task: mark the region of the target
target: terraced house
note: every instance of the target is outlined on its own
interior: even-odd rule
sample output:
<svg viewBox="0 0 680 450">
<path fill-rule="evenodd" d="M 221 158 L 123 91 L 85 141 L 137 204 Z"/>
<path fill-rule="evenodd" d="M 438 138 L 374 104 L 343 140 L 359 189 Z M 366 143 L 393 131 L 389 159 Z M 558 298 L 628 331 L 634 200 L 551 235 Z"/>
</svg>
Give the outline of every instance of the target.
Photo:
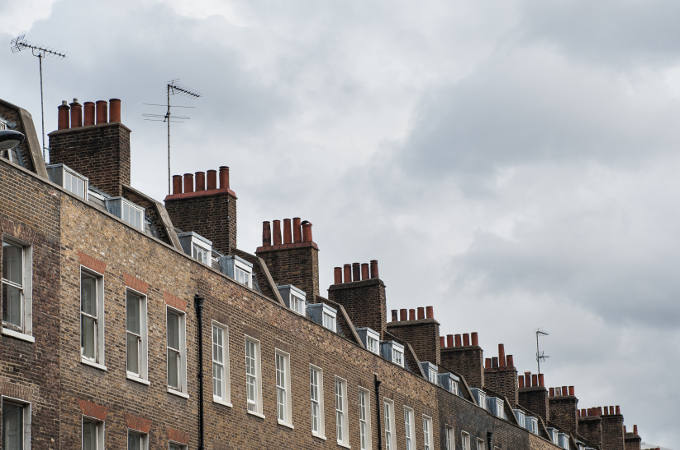
<svg viewBox="0 0 680 450">
<path fill-rule="evenodd" d="M 252 254 L 237 247 L 237 196 L 231 186 L 229 167 L 173 177 L 173 192 L 161 203 L 130 186 L 130 130 L 120 122 L 121 101 L 114 100 L 64 104 L 58 107 L 58 129 L 49 134 L 50 164 L 45 164 L 30 114 L 20 108 L 0 100 L 0 231 L 2 235 L 2 325 L 0 340 L 1 449 L 147 449 L 316 448 L 462 450 L 527 449 L 640 449 L 637 427 L 625 433 L 620 406 L 579 409 L 573 385 L 546 389 L 543 374 L 519 373 L 512 357 L 500 343 L 497 355 L 485 358 L 476 331 L 441 337 L 433 308 L 421 305 L 388 313 L 384 281 L 380 278 L 378 261 L 337 265 L 327 296 L 321 296 L 317 245 L 309 221 L 296 218 L 263 222 L 262 243 Z"/>
</svg>

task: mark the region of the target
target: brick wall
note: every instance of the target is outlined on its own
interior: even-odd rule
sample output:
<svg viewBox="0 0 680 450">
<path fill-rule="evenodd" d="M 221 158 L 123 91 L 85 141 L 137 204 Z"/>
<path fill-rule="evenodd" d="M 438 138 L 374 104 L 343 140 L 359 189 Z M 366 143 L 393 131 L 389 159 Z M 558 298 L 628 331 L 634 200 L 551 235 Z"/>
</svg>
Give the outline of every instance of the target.
<svg viewBox="0 0 680 450">
<path fill-rule="evenodd" d="M 482 348 L 477 345 L 476 338 L 477 333 L 472 333 L 472 342 L 469 334 L 461 335 L 455 335 L 455 347 L 451 347 L 441 348 L 441 367 L 449 369 L 462 375 L 466 380 L 470 387 L 482 388 L 484 385 L 483 352 Z"/>
<path fill-rule="evenodd" d="M 387 324 L 387 330 L 392 334 L 411 345 L 420 361 L 428 361 L 437 365 L 441 364 L 439 333 L 439 323 L 433 318 L 432 311 L 432 307 L 428 307 L 429 314 L 425 314 L 425 308 L 420 307 L 418 316 L 409 318 L 410 320 L 394 321 L 395 311 L 393 311 L 393 321 Z"/>
<path fill-rule="evenodd" d="M 517 370 L 514 365 L 514 360 L 513 355 L 505 355 L 504 344 L 498 344 L 499 352 L 497 357 L 489 358 L 485 359 L 484 379 L 485 387 L 494 391 L 506 397 L 513 405 L 518 403 L 518 391 Z"/>
<path fill-rule="evenodd" d="M 589 416 L 584 416 L 580 417 L 578 423 L 579 433 L 583 438 L 587 440 L 589 444 L 600 447 L 602 443 L 602 423 L 601 416 L 597 415 L 591 415 Z"/>
<path fill-rule="evenodd" d="M 620 413 L 614 406 L 606 408 L 605 413 L 602 417 L 602 450 L 625 450 L 625 443 L 623 425 L 623 417 Z"/>
<path fill-rule="evenodd" d="M 91 185 L 113 196 L 122 196 L 122 186 L 130 184 L 131 171 L 130 164 L 130 129 L 120 123 L 116 122 L 59 130 L 49 133 L 50 151 L 50 164 L 62 163 L 88 178 Z"/>
<path fill-rule="evenodd" d="M 549 396 L 549 411 L 550 417 L 549 421 L 561 429 L 572 434 L 578 434 L 577 410 L 578 400 L 574 394 L 573 386 L 565 386 L 553 389 L 554 396 Z"/>
</svg>

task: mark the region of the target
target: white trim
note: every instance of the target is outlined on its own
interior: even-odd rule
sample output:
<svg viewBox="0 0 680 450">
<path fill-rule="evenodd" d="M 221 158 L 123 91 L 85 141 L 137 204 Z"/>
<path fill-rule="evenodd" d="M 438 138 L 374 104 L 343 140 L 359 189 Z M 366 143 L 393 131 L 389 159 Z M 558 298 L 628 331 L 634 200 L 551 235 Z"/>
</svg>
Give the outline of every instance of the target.
<svg viewBox="0 0 680 450">
<path fill-rule="evenodd" d="M 142 432 L 138 430 L 127 428 L 126 443 L 126 448 L 128 448 L 129 438 L 129 437 L 131 433 L 135 435 L 141 436 L 140 450 L 148 450 L 149 448 L 149 434 L 147 433 Z"/>
<path fill-rule="evenodd" d="M 433 430 L 433 422 L 432 417 L 427 415 L 423 414 L 422 419 L 423 417 L 423 446 L 424 450 L 433 450 L 434 445 Z"/>
<path fill-rule="evenodd" d="M 446 424 L 444 430 L 445 450 L 455 450 L 456 446 L 455 441 L 455 431 L 453 426 Z"/>
<path fill-rule="evenodd" d="M 181 397 L 186 399 L 190 398 L 189 394 L 179 391 L 176 390 L 172 388 L 168 387 L 167 390 L 167 392 L 173 395 Z"/>
<path fill-rule="evenodd" d="M 105 368 L 105 319 L 104 306 L 105 308 L 104 295 L 105 291 L 104 286 L 104 275 L 81 264 L 79 274 L 79 323 L 80 347 L 81 362 L 99 368 Z M 95 355 L 94 359 L 88 357 L 83 354 L 82 341 L 82 286 L 83 272 L 91 277 L 95 278 L 95 289 L 97 313 L 96 312 L 95 349 Z"/>
<path fill-rule="evenodd" d="M 404 416 L 405 438 L 406 450 L 416 450 L 415 439 L 415 414 L 413 408 L 408 406 L 404 406 Z"/>
<path fill-rule="evenodd" d="M 294 427 L 292 423 L 286 423 L 279 420 L 277 420 L 278 425 L 280 425 L 288 428 L 292 430 L 294 429 Z"/>
<path fill-rule="evenodd" d="M 326 440 L 325 431 L 324 397 L 323 380 L 323 369 L 310 363 L 310 410 L 312 430 L 312 436 L 314 436 Z M 312 396 L 312 392 L 311 388 L 312 384 L 312 372 L 317 372 L 316 395 L 316 401 Z M 315 403 L 318 407 L 318 422 L 317 429 L 314 431 L 314 420 L 313 416 Z"/>
<path fill-rule="evenodd" d="M 107 367 L 105 365 L 99 364 L 81 356 L 81 363 L 92 367 L 103 371 L 108 371 Z"/>
<path fill-rule="evenodd" d="M 229 330 L 228 326 L 214 320 L 211 323 L 211 368 L 214 367 L 215 361 L 215 356 L 214 351 L 215 347 L 214 336 L 214 328 L 217 327 L 222 331 L 222 341 L 220 344 L 222 347 L 222 366 L 223 370 L 222 379 L 222 387 L 223 392 L 221 397 L 215 395 L 214 382 L 214 374 L 211 378 L 213 393 L 213 402 L 232 407 L 231 400 L 230 364 L 229 337 Z"/>
<path fill-rule="evenodd" d="M 265 419 L 265 415 L 261 413 L 253 411 L 247 410 L 246 412 L 251 415 L 255 416 L 262 419 Z"/>
<path fill-rule="evenodd" d="M 254 415 L 264 417 L 263 412 L 262 376 L 261 367 L 261 344 L 259 340 L 245 334 L 244 348 L 246 383 L 246 408 L 249 413 L 255 413 Z M 248 379 L 249 375 L 255 377 L 254 389 L 255 388 L 253 403 L 255 410 L 249 409 L 248 391 Z M 248 374 L 248 342 L 254 344 L 255 355 L 250 356 L 254 361 L 255 374 Z"/>
<path fill-rule="evenodd" d="M 32 343 L 36 342 L 35 341 L 35 337 L 31 335 L 23 333 L 13 330 L 9 328 L 2 328 L 1 331 L 2 334 L 11 337 Z"/>
<path fill-rule="evenodd" d="M 0 271 L 0 291 L 2 285 L 7 285 L 21 290 L 20 312 L 21 320 L 21 325 L 16 329 L 14 324 L 4 322 L 4 318 L 0 316 L 0 328 L 4 334 L 24 340 L 28 342 L 36 342 L 27 337 L 32 337 L 32 284 L 33 270 L 32 266 L 33 260 L 32 255 L 33 249 L 30 243 L 14 237 L 5 233 L 0 236 L 0 242 L 6 242 L 11 245 L 21 248 L 21 272 L 22 284 L 20 285 L 2 277 L 2 273 Z"/>
<path fill-rule="evenodd" d="M 23 421 L 22 425 L 23 427 L 23 450 L 31 450 L 32 422 L 32 406 L 31 402 L 14 397 L 4 395 L 0 395 L 0 414 L 1 416 L 4 402 L 6 399 L 11 403 L 17 404 L 22 407 Z"/>
<path fill-rule="evenodd" d="M 334 385 L 334 389 L 336 420 L 336 440 L 339 445 L 349 448 L 349 424 L 348 411 L 347 380 L 337 376 L 335 376 Z M 340 389 L 340 399 L 341 403 L 339 410 L 338 406 L 338 386 Z M 342 435 L 342 440 L 338 435 L 338 430 L 340 430 Z M 342 413 L 341 421 L 338 421 L 338 415 Z"/>
<path fill-rule="evenodd" d="M 290 354 L 277 348 L 275 350 L 275 371 L 276 381 L 275 385 L 276 393 L 276 398 L 277 422 L 282 425 L 290 426 L 292 429 L 292 399 Z M 279 402 L 278 395 L 279 389 L 283 389 L 285 400 L 285 416 L 283 420 L 279 416 Z M 278 371 L 282 372 L 284 385 L 281 387 L 279 386 Z M 283 361 L 283 366 L 282 370 L 279 370 L 278 365 L 278 359 L 279 355 Z"/>
<path fill-rule="evenodd" d="M 136 381 L 144 381 L 148 380 L 148 299 L 147 295 L 132 288 L 126 286 L 125 298 L 126 316 L 126 324 L 125 328 L 126 334 L 126 375 L 128 379 L 132 379 Z M 131 372 L 127 370 L 127 353 L 128 349 L 127 336 L 129 332 L 127 328 L 127 304 L 129 291 L 139 299 L 139 311 L 140 329 L 139 334 L 140 343 L 139 356 L 139 373 Z"/>
<path fill-rule="evenodd" d="M 395 420 L 395 412 L 394 401 L 387 398 L 383 398 L 383 409 L 384 413 L 383 418 L 384 422 L 385 444 L 386 450 L 396 450 L 397 446 Z M 387 415 L 388 409 L 391 414 Z"/>
<path fill-rule="evenodd" d="M 169 305 L 166 305 L 166 340 L 165 342 L 166 350 L 165 354 L 166 358 L 166 383 L 168 387 L 168 392 L 172 393 L 176 395 L 181 394 L 180 396 L 188 398 L 187 384 L 187 361 L 186 338 L 186 313 Z M 179 349 L 173 349 L 167 345 L 167 337 L 169 329 L 168 324 L 168 313 L 171 311 L 179 316 L 179 320 L 178 327 Z M 168 348 L 178 352 L 180 359 L 178 369 L 178 389 L 169 385 L 169 371 Z"/>
<path fill-rule="evenodd" d="M 100 419 L 83 414 L 81 417 L 81 449 L 84 445 L 83 441 L 84 437 L 84 424 L 86 419 L 91 422 L 95 424 L 95 428 L 97 445 L 97 450 L 105 450 L 105 421 L 100 420 Z"/>
<path fill-rule="evenodd" d="M 126 373 L 126 379 L 145 385 L 149 386 L 150 385 L 150 381 L 136 377 L 132 374 L 128 373 Z"/>
<path fill-rule="evenodd" d="M 213 401 L 214 403 L 222 405 L 228 407 L 232 408 L 233 406 L 234 405 L 230 402 L 226 402 L 219 400 L 218 400 L 213 397 Z"/>
<path fill-rule="evenodd" d="M 370 405 L 370 391 L 360 386 L 359 387 L 359 396 L 358 405 L 360 410 L 358 415 L 359 421 L 359 428 L 360 432 L 359 436 L 360 450 L 367 450 L 372 448 L 372 436 L 371 417 L 372 411 Z M 361 436 L 362 438 L 361 427 L 362 423 L 365 424 L 364 446 L 361 445 Z M 362 397 L 364 402 L 362 411 Z M 361 418 L 362 414 L 364 417 L 363 422 Z"/>
</svg>

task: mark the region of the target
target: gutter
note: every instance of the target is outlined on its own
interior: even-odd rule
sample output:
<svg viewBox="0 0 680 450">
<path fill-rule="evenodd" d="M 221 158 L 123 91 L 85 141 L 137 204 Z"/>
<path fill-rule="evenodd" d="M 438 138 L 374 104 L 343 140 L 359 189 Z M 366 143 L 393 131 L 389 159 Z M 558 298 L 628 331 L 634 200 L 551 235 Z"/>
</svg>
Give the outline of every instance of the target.
<svg viewBox="0 0 680 450">
<path fill-rule="evenodd" d="M 377 421 L 378 441 L 378 449 L 381 450 L 382 448 L 382 431 L 381 412 L 381 408 L 379 390 L 381 382 L 378 378 L 378 374 L 374 374 L 374 386 L 376 402 Z"/>
<path fill-rule="evenodd" d="M 204 298 L 197 294 L 194 297 L 194 301 L 197 319 L 197 333 L 198 337 L 197 341 L 198 345 L 198 371 L 197 375 L 198 381 L 198 407 L 199 411 L 198 418 L 199 437 L 197 450 L 204 450 L 204 404 L 203 395 L 204 391 L 203 368 L 203 323 L 202 319 L 203 305 Z"/>
</svg>

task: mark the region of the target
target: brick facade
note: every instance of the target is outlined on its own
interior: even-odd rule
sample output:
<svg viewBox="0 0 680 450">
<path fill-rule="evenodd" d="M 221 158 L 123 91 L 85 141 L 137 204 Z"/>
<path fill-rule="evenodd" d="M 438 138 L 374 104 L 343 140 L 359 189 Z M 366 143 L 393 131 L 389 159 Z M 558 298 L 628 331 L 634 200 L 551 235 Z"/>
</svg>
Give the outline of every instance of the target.
<svg viewBox="0 0 680 450">
<path fill-rule="evenodd" d="M 476 344 L 472 344 L 465 338 L 461 344 L 460 335 L 456 335 L 456 347 L 441 348 L 441 364 L 442 368 L 450 369 L 464 377 L 470 387 L 482 388 L 484 385 L 483 349 Z M 467 338 L 467 334 L 462 336 Z"/>
</svg>

